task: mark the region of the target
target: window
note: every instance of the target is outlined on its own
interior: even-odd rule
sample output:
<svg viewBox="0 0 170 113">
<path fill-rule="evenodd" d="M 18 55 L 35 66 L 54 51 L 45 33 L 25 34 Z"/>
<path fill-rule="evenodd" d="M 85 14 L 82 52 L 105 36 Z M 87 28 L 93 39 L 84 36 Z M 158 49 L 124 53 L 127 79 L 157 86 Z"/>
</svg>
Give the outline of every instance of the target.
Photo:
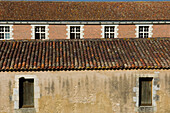
<svg viewBox="0 0 170 113">
<path fill-rule="evenodd" d="M 104 38 L 114 38 L 114 28 L 116 27 L 112 26 L 105 26 L 105 31 L 104 35 L 105 33 Z"/>
<path fill-rule="evenodd" d="M 80 39 L 80 26 L 70 26 L 70 39 Z"/>
<path fill-rule="evenodd" d="M 31 25 L 32 27 L 31 31 L 32 29 L 32 38 L 30 39 L 48 39 L 48 34 L 49 36 L 48 29 L 49 31 L 48 26 L 49 25 Z"/>
<path fill-rule="evenodd" d="M 84 34 L 83 31 L 84 31 L 83 26 L 85 25 L 67 25 L 67 30 L 66 28 L 67 32 L 67 37 L 68 35 L 67 39 L 82 39 Z"/>
<path fill-rule="evenodd" d="M 10 39 L 10 26 L 0 26 L 0 39 Z"/>
<path fill-rule="evenodd" d="M 35 26 L 35 39 L 45 39 L 45 26 Z"/>
<path fill-rule="evenodd" d="M 152 25 L 136 25 L 137 27 L 136 31 L 137 29 L 136 33 L 136 37 L 139 38 L 147 38 L 152 37 Z"/>
<path fill-rule="evenodd" d="M 118 34 L 117 32 L 118 30 L 118 25 L 102 25 L 102 30 L 101 28 L 102 32 L 102 38 L 117 38 Z"/>
<path fill-rule="evenodd" d="M 149 26 L 139 26 L 139 38 L 148 38 L 149 36 Z"/>
<path fill-rule="evenodd" d="M 23 77 L 19 79 L 19 108 L 30 108 L 34 107 L 34 79 L 24 79 Z"/>
<path fill-rule="evenodd" d="M 152 106 L 152 79 L 154 78 L 139 78 L 139 106 Z"/>
</svg>

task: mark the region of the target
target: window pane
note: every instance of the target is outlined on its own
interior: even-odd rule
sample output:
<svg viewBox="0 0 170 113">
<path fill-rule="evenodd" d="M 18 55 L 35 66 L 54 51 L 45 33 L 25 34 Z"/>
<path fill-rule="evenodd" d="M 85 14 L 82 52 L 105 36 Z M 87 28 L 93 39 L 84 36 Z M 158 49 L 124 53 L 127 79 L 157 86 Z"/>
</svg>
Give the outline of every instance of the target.
<svg viewBox="0 0 170 113">
<path fill-rule="evenodd" d="M 148 33 L 144 33 L 144 38 L 148 38 Z"/>
<path fill-rule="evenodd" d="M 41 32 L 45 32 L 45 26 L 42 26 L 41 28 Z"/>
<path fill-rule="evenodd" d="M 145 26 L 144 29 L 145 32 L 148 32 L 149 30 L 149 26 Z"/>
<path fill-rule="evenodd" d="M 80 33 L 76 33 L 76 39 L 80 39 Z"/>
<path fill-rule="evenodd" d="M 140 95 L 139 101 L 140 99 L 140 105 L 145 106 L 152 105 L 152 78 L 140 78 L 139 82 L 140 80 L 139 86 L 140 84 L 139 97 Z"/>
<path fill-rule="evenodd" d="M 70 27 L 70 32 L 74 32 L 74 27 Z"/>
<path fill-rule="evenodd" d="M 76 28 L 76 32 L 80 32 L 80 26 L 77 26 Z"/>
<path fill-rule="evenodd" d="M 139 32 L 143 32 L 143 26 L 139 26 Z"/>
<path fill-rule="evenodd" d="M 75 39 L 75 33 L 70 33 L 70 39 Z"/>
<path fill-rule="evenodd" d="M 110 32 L 114 32 L 114 26 L 111 26 L 110 28 Z"/>
<path fill-rule="evenodd" d="M 0 33 L 0 39 L 4 39 L 4 33 Z"/>
<path fill-rule="evenodd" d="M 105 32 L 109 32 L 109 27 L 107 26 L 105 26 Z"/>
<path fill-rule="evenodd" d="M 45 33 L 41 33 L 41 39 L 45 39 Z"/>
<path fill-rule="evenodd" d="M 35 27 L 35 32 L 39 32 L 39 27 Z"/>
<path fill-rule="evenodd" d="M 4 32 L 4 26 L 0 26 L 0 32 Z"/>
<path fill-rule="evenodd" d="M 105 38 L 109 38 L 109 33 L 105 33 Z"/>
<path fill-rule="evenodd" d="M 114 38 L 114 33 L 110 33 L 110 38 Z"/>
<path fill-rule="evenodd" d="M 19 81 L 19 107 L 21 108 L 25 108 L 34 107 L 34 79 L 28 79 L 20 78 Z"/>
<path fill-rule="evenodd" d="M 35 39 L 40 39 L 40 33 L 35 33 Z"/>
<path fill-rule="evenodd" d="M 10 39 L 10 33 L 5 33 L 5 39 Z"/>
<path fill-rule="evenodd" d="M 5 32 L 10 32 L 9 26 L 5 26 Z"/>
<path fill-rule="evenodd" d="M 139 38 L 143 38 L 143 33 L 139 33 Z"/>
</svg>

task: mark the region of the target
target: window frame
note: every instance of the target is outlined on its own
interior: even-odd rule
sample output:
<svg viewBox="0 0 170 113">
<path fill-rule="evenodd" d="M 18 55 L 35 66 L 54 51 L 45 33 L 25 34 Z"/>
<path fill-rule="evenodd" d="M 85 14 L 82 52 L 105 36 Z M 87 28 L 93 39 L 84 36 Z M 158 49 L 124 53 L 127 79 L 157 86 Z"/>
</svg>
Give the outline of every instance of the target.
<svg viewBox="0 0 170 113">
<path fill-rule="evenodd" d="M 67 26 L 67 30 L 66 28 L 67 34 L 66 32 L 67 38 L 65 39 L 71 39 L 70 36 L 70 32 L 71 34 L 70 29 L 72 26 L 74 27 L 79 26 L 80 26 L 80 33 L 79 31 L 80 35 L 80 39 L 81 39 L 85 38 L 83 37 L 84 33 L 83 34 L 84 28 L 83 29 L 84 25 L 65 25 Z"/>
<path fill-rule="evenodd" d="M 156 101 L 159 101 L 159 94 L 157 94 L 157 91 L 160 90 L 161 87 L 159 83 L 160 80 L 159 75 L 160 77 L 159 73 L 161 73 L 156 71 L 151 74 L 152 73 L 147 73 L 143 74 L 143 73 L 138 74 L 140 73 L 135 74 L 136 78 L 136 84 L 133 88 L 133 91 L 136 95 L 133 96 L 133 102 L 135 102 L 135 111 L 138 112 L 148 112 L 148 110 L 151 111 L 156 111 L 157 105 Z M 153 78 L 152 81 L 152 93 L 153 91 L 152 96 L 152 106 L 138 106 L 140 105 L 139 102 L 139 80 L 140 76 L 142 78 L 150 77 L 148 78 Z"/>
<path fill-rule="evenodd" d="M 34 79 L 34 108 L 27 108 L 30 109 L 35 109 L 37 113 L 39 111 L 38 106 L 39 108 L 38 100 L 40 97 L 40 90 L 38 77 L 35 75 L 15 75 L 15 87 L 13 88 L 13 92 L 12 99 L 14 103 L 14 108 L 15 110 L 24 109 L 28 109 L 26 108 L 20 108 L 19 105 L 19 79 L 24 77 L 26 79 Z"/>
<path fill-rule="evenodd" d="M 118 29 L 119 31 L 118 26 L 120 25 L 101 25 L 102 27 L 101 31 L 102 31 L 101 35 L 103 36 L 100 38 L 105 38 L 105 27 L 109 27 L 108 26 L 110 27 L 113 26 L 114 28 L 114 38 L 118 38 Z M 112 39 L 110 38 L 108 38 L 108 39 Z M 109 36 L 110 36 L 110 35 L 109 34 Z M 106 38 L 106 39 L 107 39 L 107 38 Z"/>
<path fill-rule="evenodd" d="M 139 77 L 139 106 L 152 106 L 153 102 L 153 77 Z M 141 93 L 142 86 L 140 85 L 142 85 L 142 81 L 147 81 L 151 82 L 151 104 L 144 104 L 140 103 L 142 102 L 141 97 L 142 94 Z"/>
<path fill-rule="evenodd" d="M 1 40 L 9 40 L 13 39 L 12 35 L 13 37 L 13 27 L 12 29 L 13 25 L 9 25 L 8 23 L 8 25 L 2 24 L 0 24 L 0 26 L 4 27 L 8 26 L 9 28 L 9 32 L 8 31 L 7 33 L 10 33 L 9 34 L 9 39 L 5 39 L 5 35 L 4 36 L 4 39 L 0 39 Z M 0 32 L 0 33 L 4 33 L 4 35 L 6 32 L 5 31 L 4 32 Z"/>
<path fill-rule="evenodd" d="M 135 36 L 136 34 L 136 38 L 139 38 L 139 32 L 140 34 L 139 29 L 139 27 L 143 27 L 148 26 L 149 28 L 148 27 L 148 32 L 145 32 L 143 28 L 143 31 L 140 33 L 144 33 L 142 34 L 147 33 L 148 33 L 148 38 L 151 38 L 153 34 L 152 32 L 153 30 L 152 26 L 154 25 L 152 24 L 137 24 L 136 27 L 135 31 L 136 30 Z M 144 36 L 143 37 L 144 39 Z"/>
<path fill-rule="evenodd" d="M 49 29 L 48 26 L 50 25 L 30 25 L 32 26 L 31 31 L 32 31 L 31 35 L 32 35 L 31 39 L 35 39 L 35 35 L 36 31 L 35 32 L 35 27 L 40 27 L 44 26 L 45 28 L 45 32 L 42 33 L 45 33 L 45 39 L 39 39 L 37 40 L 42 40 L 49 39 L 48 35 L 50 34 L 48 33 Z M 40 31 L 40 33 L 41 33 L 41 32 Z"/>
<path fill-rule="evenodd" d="M 34 79 L 30 78 L 24 79 L 26 78 L 23 77 L 19 78 L 19 108 L 34 108 Z M 24 105 L 29 102 L 24 101 L 28 99 L 25 97 L 28 97 L 28 94 L 25 94 L 26 89 L 28 92 L 28 88 L 30 91 L 30 88 L 26 87 L 23 86 L 27 84 L 28 87 L 28 83 L 29 85 L 32 81 L 33 83 L 32 82 L 33 86 L 33 89 L 32 87 L 33 91 L 32 93 L 33 93 L 32 97 L 33 96 L 32 100 L 33 98 L 33 105 Z M 25 81 L 29 81 L 29 83 L 27 82 Z M 25 91 L 24 89 L 25 87 Z M 20 92 L 21 91 L 23 92 Z"/>
</svg>

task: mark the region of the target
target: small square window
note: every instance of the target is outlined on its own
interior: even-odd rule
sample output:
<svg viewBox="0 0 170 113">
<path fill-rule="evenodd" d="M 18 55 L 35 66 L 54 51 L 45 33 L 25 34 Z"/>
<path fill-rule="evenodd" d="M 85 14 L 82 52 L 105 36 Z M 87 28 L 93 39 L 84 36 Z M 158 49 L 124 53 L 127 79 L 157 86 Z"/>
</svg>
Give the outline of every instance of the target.
<svg viewBox="0 0 170 113">
<path fill-rule="evenodd" d="M 103 38 L 114 38 L 114 28 L 116 27 L 112 26 L 105 26 L 105 36 L 104 34 L 105 37 Z"/>
<path fill-rule="evenodd" d="M 46 38 L 45 35 L 46 34 L 45 30 L 45 26 L 35 26 L 35 39 L 45 39 Z"/>
<path fill-rule="evenodd" d="M 70 39 L 80 39 L 80 26 L 70 26 Z"/>
</svg>

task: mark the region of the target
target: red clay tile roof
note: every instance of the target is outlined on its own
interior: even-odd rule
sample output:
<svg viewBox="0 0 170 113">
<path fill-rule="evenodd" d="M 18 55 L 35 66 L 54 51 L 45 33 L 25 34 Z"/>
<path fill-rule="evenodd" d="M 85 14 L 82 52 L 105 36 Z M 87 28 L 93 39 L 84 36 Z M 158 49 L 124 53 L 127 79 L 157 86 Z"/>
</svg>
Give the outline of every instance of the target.
<svg viewBox="0 0 170 113">
<path fill-rule="evenodd" d="M 26 71 L 34 70 L 76 70 L 80 69 L 81 70 L 86 69 L 84 70 L 91 69 L 170 69 L 170 38 L 162 38 L 154 39 L 150 39 L 95 39 L 97 40 L 91 39 L 71 40 L 65 39 L 67 40 L 20 40 L 4 41 L 0 41 L 0 71 L 4 71 L 9 70 L 9 71 L 18 70 L 28 70 Z"/>
<path fill-rule="evenodd" d="M 46 21 L 53 20 L 63 20 L 67 21 L 76 20 L 90 20 L 88 21 L 103 20 L 170 20 L 170 2 L 117 2 L 56 2 L 52 2 L 24 1 L 1 1 L 0 4 L 0 20 L 48 20 Z"/>
</svg>

